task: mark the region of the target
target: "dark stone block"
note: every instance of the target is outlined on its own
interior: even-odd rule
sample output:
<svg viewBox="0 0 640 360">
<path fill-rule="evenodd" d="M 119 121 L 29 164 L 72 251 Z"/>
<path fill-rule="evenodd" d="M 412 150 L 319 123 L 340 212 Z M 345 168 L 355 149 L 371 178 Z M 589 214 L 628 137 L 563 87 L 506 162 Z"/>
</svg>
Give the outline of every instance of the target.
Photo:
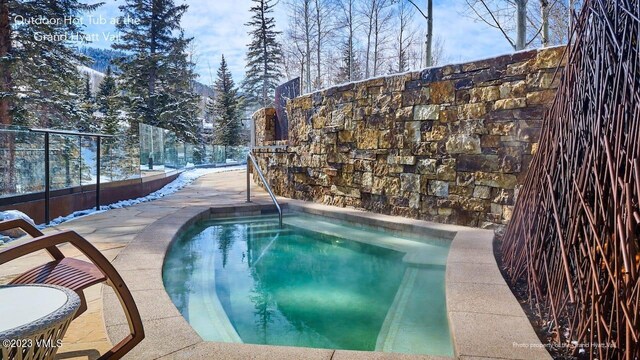
<svg viewBox="0 0 640 360">
<path fill-rule="evenodd" d="M 431 132 L 433 128 L 434 121 L 422 121 L 420 124 L 420 131 L 424 133 L 425 132 Z"/>
<path fill-rule="evenodd" d="M 528 128 L 524 128 L 519 131 L 518 135 L 520 140 L 525 141 L 536 141 L 540 138 L 541 132 L 541 128 L 538 128 L 530 127 Z"/>
<path fill-rule="evenodd" d="M 496 148 L 500 146 L 500 136 L 498 135 L 482 135 L 481 138 L 481 147 L 494 148 Z"/>
<path fill-rule="evenodd" d="M 416 165 L 404 165 L 403 170 L 404 173 L 416 173 Z"/>
<path fill-rule="evenodd" d="M 491 67 L 493 68 L 485 69 L 480 71 L 475 75 L 473 77 L 473 82 L 476 84 L 484 83 L 485 82 L 499 79 L 504 73 L 504 70 Z"/>
<path fill-rule="evenodd" d="M 460 80 L 459 80 L 454 83 L 454 86 L 456 90 L 465 89 L 469 89 L 473 87 L 474 83 L 473 79 L 471 78 L 464 78 Z"/>
<path fill-rule="evenodd" d="M 407 81 L 405 84 L 405 89 L 408 90 L 419 89 L 422 85 L 422 84 L 420 80 L 410 80 L 412 81 Z"/>
<path fill-rule="evenodd" d="M 452 222 L 459 225 L 465 226 L 478 227 L 479 221 L 480 213 L 472 211 L 468 211 L 459 209 L 453 209 L 451 217 Z"/>
<path fill-rule="evenodd" d="M 311 191 L 311 187 L 308 185 L 301 183 L 295 183 L 294 186 L 294 190 L 306 193 L 308 193 Z"/>
<path fill-rule="evenodd" d="M 442 79 L 442 69 L 440 68 L 427 68 L 429 69 L 422 70 L 420 76 L 420 80 L 421 78 L 423 85 L 426 81 L 426 83 L 432 82 L 439 81 Z"/>
<path fill-rule="evenodd" d="M 523 75 L 515 75 L 505 76 L 500 79 L 500 83 L 507 82 L 513 82 L 517 81 L 526 80 L 527 75 L 525 74 Z"/>
<path fill-rule="evenodd" d="M 493 172 L 498 170 L 500 165 L 499 161 L 499 157 L 496 155 L 463 155 L 458 158 L 456 164 L 456 171 L 471 172 L 480 171 L 489 172 Z"/>
<path fill-rule="evenodd" d="M 396 196 L 390 198 L 391 205 L 395 207 L 408 207 L 409 205 L 409 199 L 405 197 L 402 197 Z"/>
<path fill-rule="evenodd" d="M 402 107 L 418 105 L 428 104 L 430 100 L 428 93 L 423 92 L 422 89 L 413 89 L 402 92 L 401 99 L 402 97 Z"/>
<path fill-rule="evenodd" d="M 461 90 L 456 91 L 455 100 L 456 104 L 466 104 L 470 102 L 470 95 L 469 90 L 465 89 Z"/>
<path fill-rule="evenodd" d="M 324 99 L 324 97 L 322 93 L 320 92 L 316 92 L 311 95 L 312 97 L 313 106 L 317 106 L 321 105 Z"/>
<path fill-rule="evenodd" d="M 312 123 L 313 110 L 309 109 L 309 110 L 304 111 L 304 120 L 307 125 L 311 125 Z"/>
<path fill-rule="evenodd" d="M 365 122 L 367 128 L 378 128 L 385 123 L 385 118 L 380 114 L 375 114 L 368 117 L 366 117 Z"/>
<path fill-rule="evenodd" d="M 499 161 L 500 165 L 499 170 L 503 173 L 517 173 L 521 172 L 522 168 L 522 162 L 520 156 L 506 155 L 501 155 Z"/>
</svg>

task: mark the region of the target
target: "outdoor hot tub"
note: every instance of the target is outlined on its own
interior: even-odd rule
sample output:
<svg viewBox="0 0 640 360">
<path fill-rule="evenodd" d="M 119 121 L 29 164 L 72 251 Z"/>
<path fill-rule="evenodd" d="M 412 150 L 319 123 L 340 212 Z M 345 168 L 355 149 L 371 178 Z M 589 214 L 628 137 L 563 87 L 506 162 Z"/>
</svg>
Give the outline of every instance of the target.
<svg viewBox="0 0 640 360">
<path fill-rule="evenodd" d="M 450 356 L 454 356 L 447 314 L 445 292 L 445 268 L 451 240 L 370 226 L 311 214 L 295 212 L 284 216 L 284 226 L 280 228 L 276 217 L 268 216 L 226 218 L 200 221 L 178 236 L 168 249 L 163 266 L 163 279 L 166 290 L 181 314 L 205 341 L 227 342 L 354 350 L 381 351 Z"/>
</svg>

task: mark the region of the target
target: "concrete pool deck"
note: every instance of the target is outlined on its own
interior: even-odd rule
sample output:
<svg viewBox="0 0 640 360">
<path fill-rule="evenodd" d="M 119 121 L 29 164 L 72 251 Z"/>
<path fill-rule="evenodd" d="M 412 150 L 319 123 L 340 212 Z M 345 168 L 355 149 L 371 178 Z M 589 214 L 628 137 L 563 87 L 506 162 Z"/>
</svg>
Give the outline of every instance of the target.
<svg viewBox="0 0 640 360">
<path fill-rule="evenodd" d="M 226 343 L 203 342 L 173 305 L 164 289 L 161 272 L 165 251 L 174 236 L 197 220 L 217 212 L 227 213 L 229 208 L 235 208 L 239 214 L 258 214 L 264 206 L 271 206 L 265 192 L 253 185 L 253 205 L 245 206 L 244 171 L 208 174 L 175 194 L 156 201 L 85 217 L 65 223 L 46 232 L 72 229 L 85 236 L 113 262 L 131 290 L 141 313 L 145 325 L 146 339 L 127 356 L 132 359 L 215 358 L 231 359 L 262 358 L 375 359 L 410 358 L 433 359 L 437 357 L 374 352 L 364 352 Z M 442 235 L 455 233 L 447 264 L 447 304 L 456 357 L 463 358 L 542 359 L 551 357 L 542 347 L 527 318 L 499 272 L 492 250 L 493 234 L 489 231 L 433 223 L 283 199 L 292 208 L 303 206 L 310 212 L 332 214 L 345 218 L 356 217 L 363 222 L 377 225 L 409 227 L 411 231 L 435 231 Z M 125 336 L 128 330 L 116 298 L 108 287 L 93 287 L 87 295 L 89 310 L 72 323 L 59 352 L 59 358 L 94 358 L 112 346 L 107 334 L 115 341 Z M 2 267 L 1 283 L 47 259 L 46 254 L 38 253 Z"/>
</svg>

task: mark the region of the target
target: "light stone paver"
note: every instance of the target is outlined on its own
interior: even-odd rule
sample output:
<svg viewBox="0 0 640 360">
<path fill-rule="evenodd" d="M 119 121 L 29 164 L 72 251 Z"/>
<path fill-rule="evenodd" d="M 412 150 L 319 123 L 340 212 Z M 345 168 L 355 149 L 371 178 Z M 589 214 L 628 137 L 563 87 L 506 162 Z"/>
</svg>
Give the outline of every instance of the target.
<svg viewBox="0 0 640 360">
<path fill-rule="evenodd" d="M 213 357 L 223 359 L 447 359 L 430 356 L 410 356 L 401 354 L 251 345 L 245 344 L 203 342 L 173 305 L 163 288 L 161 270 L 164 254 L 172 238 L 199 216 L 215 216 L 217 211 L 228 212 L 229 205 L 259 213 L 261 206 L 272 205 L 264 190 L 252 185 L 252 197 L 258 206 L 245 206 L 245 171 L 207 174 L 177 193 L 155 201 L 84 217 L 47 229 L 47 233 L 71 229 L 86 237 L 112 262 L 132 291 L 145 323 L 146 339 L 126 357 L 132 359 L 209 359 Z M 354 209 L 340 208 L 288 199 L 283 199 L 291 209 L 304 207 L 307 212 L 359 221 L 366 224 L 389 229 L 401 229 L 453 239 L 447 265 L 447 304 L 456 354 L 460 358 L 502 358 L 527 359 L 550 358 L 543 349 L 512 348 L 512 343 L 540 344 L 526 317 L 503 280 L 493 255 L 492 232 L 370 213 Z M 113 340 L 119 340 L 128 333 L 128 327 L 113 291 L 107 287 L 94 286 L 86 291 L 89 309 L 71 324 L 59 353 L 59 358 L 94 359 L 112 346 L 107 331 Z M 46 253 L 40 252 L 2 266 L 0 270 L 0 284 L 27 270 L 48 260 Z M 83 258 L 78 251 L 65 244 L 61 250 L 71 256 Z"/>
<path fill-rule="evenodd" d="M 446 298 L 452 335 L 457 356 L 462 359 L 475 358 L 495 358 L 528 360 L 551 359 L 549 353 L 545 350 L 521 307 L 504 280 L 497 266 L 493 250 L 493 234 L 487 231 L 466 229 L 458 232 L 452 243 L 447 262 L 446 275 Z"/>
</svg>

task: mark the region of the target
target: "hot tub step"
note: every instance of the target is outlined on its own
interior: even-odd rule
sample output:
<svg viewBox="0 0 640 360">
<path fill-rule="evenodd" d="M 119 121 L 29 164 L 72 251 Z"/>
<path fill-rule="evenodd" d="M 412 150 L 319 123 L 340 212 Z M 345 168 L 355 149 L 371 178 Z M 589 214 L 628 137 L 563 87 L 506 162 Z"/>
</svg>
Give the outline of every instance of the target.
<svg viewBox="0 0 640 360">
<path fill-rule="evenodd" d="M 447 313 L 444 299 L 432 295 L 444 291 L 444 269 L 440 267 L 408 267 L 398 290 L 379 333 L 376 344 L 376 351 L 395 352 L 414 354 L 425 353 L 444 356 L 453 356 L 453 350 L 451 346 L 450 334 L 441 332 L 443 328 L 447 328 Z"/>
</svg>

